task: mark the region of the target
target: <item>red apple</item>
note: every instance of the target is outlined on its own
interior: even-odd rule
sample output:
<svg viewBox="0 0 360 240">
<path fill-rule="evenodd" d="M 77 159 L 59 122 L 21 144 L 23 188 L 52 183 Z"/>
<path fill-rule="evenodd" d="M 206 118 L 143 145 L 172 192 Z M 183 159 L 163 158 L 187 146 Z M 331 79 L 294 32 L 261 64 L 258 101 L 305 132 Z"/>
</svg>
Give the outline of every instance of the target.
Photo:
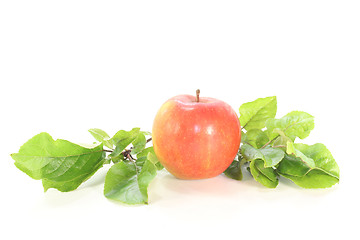
<svg viewBox="0 0 360 240">
<path fill-rule="evenodd" d="M 153 123 L 152 136 L 154 150 L 161 164 L 172 174 L 176 177 L 182 179 L 201 179 L 214 177 L 222 173 L 231 164 L 237 153 L 239 148 L 241 137 L 241 126 L 237 115 L 233 109 L 227 103 L 213 98 L 203 97 L 199 98 L 199 93 L 197 90 L 197 96 L 185 95 L 176 96 L 170 99 L 163 104 L 157 114 Z"/>
</svg>

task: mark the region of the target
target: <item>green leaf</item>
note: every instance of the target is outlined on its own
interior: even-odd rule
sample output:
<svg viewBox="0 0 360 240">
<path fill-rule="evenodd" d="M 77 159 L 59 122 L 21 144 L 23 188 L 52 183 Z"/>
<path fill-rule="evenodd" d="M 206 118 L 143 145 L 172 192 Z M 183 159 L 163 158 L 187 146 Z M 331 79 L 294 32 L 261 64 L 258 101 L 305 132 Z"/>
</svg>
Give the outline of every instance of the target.
<svg viewBox="0 0 360 240">
<path fill-rule="evenodd" d="M 300 186 L 306 188 L 326 188 L 331 186 L 338 182 L 339 182 L 339 168 L 330 152 L 323 144 L 318 143 L 313 145 L 299 144 L 295 144 L 287 148 L 291 155 L 287 155 L 279 165 L 276 171 L 283 176 L 290 179 Z M 314 165 L 308 163 L 310 158 L 313 161 Z"/>
<path fill-rule="evenodd" d="M 270 135 L 270 139 L 276 138 L 279 134 L 278 130 L 280 130 L 288 137 L 293 141 L 298 137 L 302 139 L 306 138 L 314 127 L 314 117 L 306 112 L 294 111 L 289 113 L 283 117 L 279 119 L 268 119 L 265 125 L 268 130 Z"/>
<path fill-rule="evenodd" d="M 107 157 L 105 157 L 104 160 L 104 164 L 110 164 L 112 162 L 111 158 Z"/>
<path fill-rule="evenodd" d="M 232 179 L 238 180 L 242 180 L 243 177 L 241 167 L 240 161 L 236 160 L 234 160 L 231 164 L 224 172 L 224 174 L 228 177 Z"/>
<path fill-rule="evenodd" d="M 91 133 L 91 134 L 97 141 L 101 142 L 107 147 L 111 149 L 114 147 L 112 141 L 110 140 L 110 136 L 104 131 L 100 129 L 96 128 L 95 128 L 87 130 Z"/>
<path fill-rule="evenodd" d="M 277 101 L 275 96 L 272 97 L 260 98 L 254 101 L 242 104 L 239 109 L 240 115 L 240 122 L 244 128 L 248 131 L 251 129 L 261 129 L 265 127 L 265 123 L 267 119 L 275 117 L 277 109 Z"/>
<path fill-rule="evenodd" d="M 67 192 L 72 191 L 78 188 L 81 184 L 87 180 L 96 173 L 96 171 L 102 167 L 105 163 L 105 159 L 101 160 L 98 165 L 94 167 L 92 171 L 89 172 L 91 173 L 86 173 L 78 176 L 71 180 L 67 181 L 53 181 L 49 179 L 42 179 L 42 183 L 43 185 L 44 191 L 46 191 L 50 188 L 54 188 L 62 192 Z"/>
<path fill-rule="evenodd" d="M 330 151 L 328 150 L 324 144 L 318 143 L 313 145 L 309 145 L 298 143 L 294 144 L 295 148 L 302 152 L 303 154 L 309 158 L 313 159 L 315 163 L 315 168 L 316 168 L 338 179 L 339 179 L 340 171 L 338 166 Z"/>
<path fill-rule="evenodd" d="M 272 168 L 268 168 L 264 167 L 264 161 L 262 160 L 256 159 L 250 162 L 250 171 L 255 180 L 260 183 L 266 187 L 271 188 L 275 188 L 278 184 L 278 177 L 274 169 Z"/>
<path fill-rule="evenodd" d="M 153 134 L 151 132 L 147 131 L 140 131 L 140 133 L 144 134 L 146 136 L 150 136 Z"/>
<path fill-rule="evenodd" d="M 81 183 L 85 181 L 103 166 L 105 155 L 102 144 L 89 148 L 83 147 L 65 140 L 59 139 L 55 141 L 53 139 L 48 133 L 43 132 L 35 136 L 29 140 L 20 148 L 19 152 L 11 155 L 15 162 L 15 166 L 31 177 L 38 180 L 42 179 L 45 191 L 50 188 L 55 188 L 61 191 L 70 191 L 76 189 Z"/>
<path fill-rule="evenodd" d="M 146 160 L 142 167 L 136 165 L 135 163 L 127 161 L 123 161 L 116 164 L 111 167 L 108 172 L 105 179 L 104 194 L 107 198 L 122 202 L 128 204 L 148 204 L 148 195 L 147 190 L 148 186 L 153 179 L 156 175 L 156 168 L 154 164 L 147 160 Z"/>
<path fill-rule="evenodd" d="M 123 153 L 120 154 L 116 156 L 112 156 L 110 155 L 108 156 L 111 161 L 111 162 L 116 163 L 123 161 L 125 158 Z"/>
<path fill-rule="evenodd" d="M 241 143 L 245 143 L 247 139 L 247 137 L 246 133 L 242 130 L 241 131 Z"/>
<path fill-rule="evenodd" d="M 278 136 L 273 142 L 272 146 L 278 146 L 287 147 L 288 143 L 293 141 L 288 137 L 286 136 L 284 132 L 278 129 L 274 129 L 273 131 L 274 133 L 278 133 L 279 134 Z"/>
<path fill-rule="evenodd" d="M 111 140 L 114 143 L 115 147 L 114 151 L 110 154 L 111 157 L 115 157 L 121 154 L 121 152 L 137 138 L 139 134 L 140 130 L 140 128 L 134 128 L 130 131 L 121 130 L 119 131 L 111 138 Z"/>
<path fill-rule="evenodd" d="M 285 175 L 283 174 L 281 175 L 291 180 L 300 187 L 313 189 L 320 188 L 328 188 L 339 182 L 339 179 L 330 175 L 329 175 L 318 169 L 314 169 L 305 175 L 301 177 L 294 176 L 290 175 Z"/>
<path fill-rule="evenodd" d="M 144 149 L 146 145 L 146 138 L 144 134 L 143 133 L 139 133 L 135 140 L 134 140 L 132 144 L 133 144 L 133 148 L 131 152 L 131 153 L 135 155 L 143 150 L 144 150 Z"/>
<path fill-rule="evenodd" d="M 157 170 L 161 170 L 164 168 L 160 162 L 159 161 L 154 151 L 153 147 L 148 147 L 141 152 L 137 154 L 137 164 L 142 164 L 147 160 L 151 161 L 156 166 Z"/>
<path fill-rule="evenodd" d="M 285 152 L 280 149 L 276 148 L 268 147 L 261 149 L 257 149 L 247 144 L 243 144 L 241 148 L 241 152 L 243 156 L 247 161 L 251 161 L 256 159 L 260 159 L 264 161 L 265 162 L 265 166 L 266 168 L 275 166 L 276 165 L 284 158 L 284 153 Z"/>
<path fill-rule="evenodd" d="M 153 152 L 149 152 L 147 156 L 147 159 L 153 163 L 154 164 L 158 163 L 159 161 L 157 157 Z"/>
<path fill-rule="evenodd" d="M 288 142 L 287 144 L 287 148 L 286 150 L 287 154 L 292 154 L 296 157 L 301 159 L 310 169 L 315 168 L 315 164 L 314 160 L 308 157 L 300 151 L 297 149 L 295 147 L 293 142 Z"/>
<path fill-rule="evenodd" d="M 285 156 L 278 166 L 277 167 L 277 172 L 281 174 L 282 175 L 286 175 L 297 176 L 301 177 L 305 175 L 311 170 L 308 165 L 301 160 L 301 159 L 296 157 L 292 155 L 285 155 Z"/>
<path fill-rule="evenodd" d="M 248 131 L 247 130 L 244 141 L 245 142 L 251 145 L 256 148 L 260 148 L 266 144 L 269 140 L 269 139 L 266 133 L 263 131 L 259 129 L 252 129 Z"/>
</svg>

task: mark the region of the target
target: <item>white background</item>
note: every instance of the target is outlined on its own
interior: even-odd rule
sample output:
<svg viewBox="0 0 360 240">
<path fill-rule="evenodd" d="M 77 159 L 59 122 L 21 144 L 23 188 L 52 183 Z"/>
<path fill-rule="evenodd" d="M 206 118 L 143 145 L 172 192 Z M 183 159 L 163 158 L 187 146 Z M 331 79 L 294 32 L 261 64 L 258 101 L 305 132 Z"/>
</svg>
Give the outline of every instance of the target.
<svg viewBox="0 0 360 240">
<path fill-rule="evenodd" d="M 360 1 L 319 1 L 315 0 L 289 1 L 200 1 L 196 0 L 168 1 L 80 1 L 74 0 L 52 1 L 29 1 L 5 0 L 0 2 L 0 89 L 1 125 L 0 198 L 1 238 L 60 239 L 107 239 L 260 239 L 322 239 L 349 236 L 353 239 L 358 238 L 359 194 L 359 88 L 356 82 L 360 80 Z M 201 95 L 222 99 L 230 104 L 237 111 L 241 104 L 257 98 L 276 95 L 278 99 L 278 118 L 293 110 L 303 110 L 315 116 L 315 128 L 305 143 L 322 142 L 330 149 L 341 169 L 341 183 L 326 190 L 303 190 L 289 181 L 281 180 L 277 189 L 266 189 L 246 175 L 244 181 L 239 182 L 220 176 L 211 179 L 195 181 L 179 181 L 164 171 L 149 186 L 149 206 L 128 206 L 107 200 L 102 193 L 107 166 L 74 192 L 62 193 L 52 189 L 43 194 L 41 182 L 33 180 L 15 167 L 9 154 L 17 151 L 21 145 L 34 135 L 43 131 L 49 132 L 54 138 L 61 138 L 80 143 L 90 143 L 94 140 L 86 130 L 96 127 L 113 134 L 118 130 L 136 127 L 151 131 L 152 122 L 157 110 L 166 99 L 179 94 L 193 94 L 197 88 L 201 88 Z"/>
</svg>

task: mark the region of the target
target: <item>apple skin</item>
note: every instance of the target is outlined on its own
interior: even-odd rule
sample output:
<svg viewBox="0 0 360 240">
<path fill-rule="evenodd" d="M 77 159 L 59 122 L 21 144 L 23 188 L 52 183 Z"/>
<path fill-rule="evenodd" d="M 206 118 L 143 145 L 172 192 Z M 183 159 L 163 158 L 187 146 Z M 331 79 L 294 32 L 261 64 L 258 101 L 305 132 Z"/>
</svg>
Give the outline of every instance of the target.
<svg viewBox="0 0 360 240">
<path fill-rule="evenodd" d="M 241 138 L 241 128 L 238 116 L 232 108 L 227 103 L 213 98 L 201 97 L 198 103 L 195 96 L 187 95 L 180 95 L 172 98 L 165 102 L 158 111 L 153 123 L 152 138 L 154 150 L 160 162 L 171 174 L 180 179 L 202 179 L 214 177 L 222 173 L 233 161 L 239 149 Z"/>
</svg>

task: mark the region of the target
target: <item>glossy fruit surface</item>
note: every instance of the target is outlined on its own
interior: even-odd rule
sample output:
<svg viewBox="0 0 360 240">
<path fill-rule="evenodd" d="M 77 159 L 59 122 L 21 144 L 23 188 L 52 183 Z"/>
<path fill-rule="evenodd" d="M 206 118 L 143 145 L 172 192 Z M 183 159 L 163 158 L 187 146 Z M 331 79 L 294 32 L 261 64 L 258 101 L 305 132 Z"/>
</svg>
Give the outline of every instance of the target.
<svg viewBox="0 0 360 240">
<path fill-rule="evenodd" d="M 230 165 L 237 154 L 241 138 L 241 129 L 238 117 L 234 110 L 226 103 L 218 99 L 204 97 L 198 98 L 199 102 L 195 96 L 187 95 L 180 95 L 170 99 L 163 104 L 156 115 L 153 125 L 152 134 L 154 150 L 159 160 L 168 171 L 176 177 L 182 179 L 200 179 L 214 177 L 220 174 Z"/>
</svg>

